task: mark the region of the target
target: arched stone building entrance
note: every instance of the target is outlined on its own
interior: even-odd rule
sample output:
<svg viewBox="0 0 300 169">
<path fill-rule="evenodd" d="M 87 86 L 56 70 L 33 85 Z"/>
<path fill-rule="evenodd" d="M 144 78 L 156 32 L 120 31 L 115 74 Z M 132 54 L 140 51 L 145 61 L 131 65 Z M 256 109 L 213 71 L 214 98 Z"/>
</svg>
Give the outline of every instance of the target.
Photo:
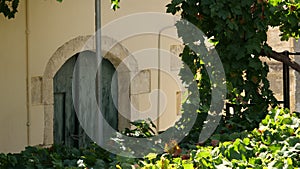
<svg viewBox="0 0 300 169">
<path fill-rule="evenodd" d="M 53 144 L 54 140 L 53 134 L 54 132 L 54 91 L 53 80 L 56 74 L 69 59 L 79 53 L 86 51 L 95 51 L 94 37 L 90 36 L 79 36 L 67 42 L 63 45 L 57 49 L 48 62 L 42 80 L 43 103 L 44 107 L 44 135 L 43 144 L 48 145 Z M 118 107 L 119 112 L 126 113 L 128 114 L 118 114 L 118 129 L 122 129 L 129 126 L 128 119 L 131 113 L 131 104 L 129 98 L 131 98 L 130 80 L 132 77 L 138 70 L 137 64 L 135 60 L 124 47 L 120 44 L 109 38 L 105 37 L 102 40 L 102 46 L 104 58 L 112 64 L 116 70 L 118 74 L 117 82 L 118 82 Z M 126 58 L 127 64 L 122 64 L 122 61 Z M 127 119 L 124 117 L 125 115 Z"/>
</svg>

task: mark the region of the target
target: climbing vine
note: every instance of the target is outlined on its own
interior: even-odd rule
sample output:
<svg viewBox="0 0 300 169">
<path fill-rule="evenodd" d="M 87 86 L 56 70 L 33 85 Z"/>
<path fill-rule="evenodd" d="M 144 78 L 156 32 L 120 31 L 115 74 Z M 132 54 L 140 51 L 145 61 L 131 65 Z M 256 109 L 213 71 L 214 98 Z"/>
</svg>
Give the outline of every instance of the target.
<svg viewBox="0 0 300 169">
<path fill-rule="evenodd" d="M 267 43 L 267 32 L 270 27 L 279 27 L 281 34 L 281 40 L 287 40 L 290 38 L 294 38 L 298 39 L 300 34 L 300 20 L 299 16 L 300 10 L 300 4 L 298 0 L 283 1 L 279 0 L 224 0 L 220 1 L 206 0 L 173 0 L 167 6 L 167 13 L 180 14 L 182 19 L 186 20 L 198 27 L 210 40 L 215 47 L 223 64 L 226 76 L 228 93 L 227 95 L 228 103 L 234 105 L 234 114 L 228 119 L 223 121 L 225 126 L 231 126 L 235 124 L 237 128 L 243 129 L 255 127 L 264 116 L 270 106 L 276 106 L 277 102 L 272 93 L 267 76 L 269 69 L 267 63 L 261 61 L 260 56 L 272 58 L 287 64 L 297 71 L 300 71 L 300 66 L 296 63 L 273 50 Z M 201 103 L 202 110 L 206 110 L 205 107 L 209 107 L 211 103 L 209 98 L 212 86 L 205 68 L 209 63 L 203 62 L 201 53 L 197 53 L 186 46 L 181 55 L 182 60 L 188 65 L 198 79 L 198 88 L 202 96 Z M 177 25 L 179 35 L 183 40 L 185 44 L 195 43 L 202 40 L 200 39 L 204 37 L 195 37 L 187 31 L 183 30 L 179 21 Z M 193 38 L 193 42 L 189 41 Z"/>
</svg>

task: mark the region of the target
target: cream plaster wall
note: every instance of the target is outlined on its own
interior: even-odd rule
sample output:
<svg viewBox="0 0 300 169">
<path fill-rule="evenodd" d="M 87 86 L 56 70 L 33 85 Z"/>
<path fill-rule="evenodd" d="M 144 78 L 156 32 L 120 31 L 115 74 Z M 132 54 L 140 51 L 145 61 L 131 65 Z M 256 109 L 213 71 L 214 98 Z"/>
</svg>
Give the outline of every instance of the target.
<svg viewBox="0 0 300 169">
<path fill-rule="evenodd" d="M 180 81 L 178 85 L 173 78 L 174 74 L 178 73 L 178 69 L 175 72 L 171 70 L 170 59 L 170 49 L 171 45 L 180 45 L 179 41 L 177 40 L 162 36 L 161 39 L 161 44 L 160 48 L 162 49 L 161 63 L 161 67 L 164 71 L 161 72 L 160 84 L 160 89 L 162 93 L 160 103 L 161 110 L 160 115 L 157 112 L 157 94 L 156 90 L 158 89 L 158 72 L 156 68 L 158 67 L 158 54 L 157 50 L 158 46 L 158 34 L 150 35 L 151 34 L 144 35 L 132 36 L 122 41 L 122 45 L 129 50 L 136 59 L 138 63 L 139 70 L 150 70 L 151 83 L 151 87 L 150 93 L 145 93 L 135 94 L 131 99 L 134 108 L 141 112 L 139 117 L 142 118 L 147 116 L 154 117 L 153 119 L 157 125 L 160 131 L 164 130 L 173 125 L 178 118 L 176 108 L 176 92 L 181 90 L 180 87 Z M 103 27 L 111 21 L 119 19 L 120 17 L 142 12 L 158 12 L 165 13 L 166 9 L 165 6 L 168 4 L 169 0 L 154 0 L 150 2 L 146 0 L 130 0 L 126 1 L 121 1 L 121 8 L 116 11 L 110 10 L 110 5 L 109 1 L 102 1 L 102 21 Z M 177 31 L 174 28 L 163 30 L 163 33 L 169 33 Z M 132 24 L 132 28 L 139 27 L 141 23 Z M 160 120 L 156 119 L 158 115 Z M 141 85 L 145 85 L 142 82 Z M 137 117 L 133 117 L 135 120 Z"/>
<path fill-rule="evenodd" d="M 43 74 L 46 65 L 49 59 L 58 48 L 68 41 L 76 37 L 84 35 L 90 35 L 94 33 L 94 0 L 64 0 L 61 4 L 55 0 L 44 0 L 40 1 L 30 0 L 29 14 L 30 44 L 31 68 L 31 74 L 34 76 Z"/>
<path fill-rule="evenodd" d="M 0 66 L 0 97 L 0 125 L 1 123 L 0 132 L 0 152 L 16 152 L 22 149 L 26 144 L 26 116 L 26 68 L 25 41 L 25 24 L 24 5 L 24 1 L 21 1 L 19 11 L 16 19 L 12 20 L 7 20 L 1 14 L 0 19 Z"/>
<path fill-rule="evenodd" d="M 134 13 L 145 12 L 161 12 L 165 13 L 166 9 L 165 6 L 171 1 L 169 0 L 150 0 L 152 1 L 144 0 L 131 0 L 121 1 L 120 4 L 121 8 L 116 11 L 112 11 L 110 8 L 110 1 L 108 0 L 102 0 L 102 12 L 102 24 L 104 25 L 115 19 Z"/>
</svg>

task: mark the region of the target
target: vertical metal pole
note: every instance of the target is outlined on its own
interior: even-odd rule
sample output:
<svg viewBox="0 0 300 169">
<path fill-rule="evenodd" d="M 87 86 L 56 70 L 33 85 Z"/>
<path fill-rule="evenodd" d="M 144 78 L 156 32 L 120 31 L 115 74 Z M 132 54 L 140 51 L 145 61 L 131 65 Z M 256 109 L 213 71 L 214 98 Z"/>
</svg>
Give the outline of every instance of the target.
<svg viewBox="0 0 300 169">
<path fill-rule="evenodd" d="M 170 28 L 174 27 L 174 25 L 170 25 L 170 26 L 163 27 L 163 28 L 159 30 L 158 37 L 158 63 L 157 67 L 158 71 L 158 79 L 157 84 L 158 88 L 157 103 L 157 126 L 156 124 L 157 129 L 157 133 L 159 132 L 160 126 L 160 104 L 161 82 L 161 52 L 160 54 L 161 50 L 161 35 L 162 31 L 163 31 Z"/>
<path fill-rule="evenodd" d="M 98 70 L 97 74 L 96 85 L 97 83 L 96 89 L 97 87 L 97 95 L 98 105 L 100 108 L 101 111 L 102 98 L 101 83 L 101 73 L 102 75 L 101 68 L 101 63 L 102 59 L 101 50 L 101 0 L 95 0 L 95 23 L 96 49 L 96 58 L 99 64 L 97 70 Z M 95 130 L 99 132 L 100 133 L 95 133 L 98 138 L 98 144 L 103 145 L 104 133 L 103 126 L 103 120 L 101 112 L 98 115 L 98 124 L 95 126 L 98 126 L 98 130 Z"/>
<path fill-rule="evenodd" d="M 284 101 L 284 108 L 286 108 L 290 109 L 290 96 L 289 91 L 290 93 L 289 75 L 289 66 L 287 64 L 283 63 L 283 85 Z M 288 51 L 284 51 L 285 57 L 289 57 L 289 53 Z"/>
<path fill-rule="evenodd" d="M 157 129 L 157 133 L 159 132 L 160 126 L 160 118 L 159 120 L 160 116 L 160 97 L 161 81 L 160 83 L 161 79 L 161 57 L 160 53 L 161 39 L 161 32 L 160 30 L 158 37 L 158 63 L 157 68 L 158 68 L 157 72 L 158 70 L 158 78 L 157 85 L 158 89 L 157 102 L 157 123 L 156 125 Z"/>
<path fill-rule="evenodd" d="M 101 0 L 95 0 L 95 11 L 96 9 L 95 14 L 96 12 L 95 19 L 95 23 L 96 39 L 96 53 L 98 60 L 101 56 Z"/>
</svg>

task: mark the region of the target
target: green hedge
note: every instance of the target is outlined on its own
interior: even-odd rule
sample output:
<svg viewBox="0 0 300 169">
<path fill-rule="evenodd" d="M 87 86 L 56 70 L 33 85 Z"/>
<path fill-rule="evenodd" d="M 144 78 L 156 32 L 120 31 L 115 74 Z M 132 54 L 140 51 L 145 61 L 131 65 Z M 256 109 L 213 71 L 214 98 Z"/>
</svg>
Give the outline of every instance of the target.
<svg viewBox="0 0 300 169">
<path fill-rule="evenodd" d="M 300 141 L 299 126 L 300 120 L 297 114 L 291 113 L 287 110 L 281 109 L 272 109 L 262 121 L 258 127 L 252 131 L 247 131 L 236 133 L 226 134 L 218 134 L 214 135 L 204 144 L 177 145 L 175 141 L 166 146 L 166 153 L 160 154 L 149 153 L 144 159 L 132 159 L 114 155 L 104 150 L 93 144 L 85 149 L 78 149 L 57 145 L 50 148 L 28 147 L 20 153 L 16 154 L 0 154 L 0 168 L 23 168 L 33 169 L 38 168 L 95 168 L 120 168 L 125 169 L 129 168 L 158 169 L 163 169 L 176 168 L 180 169 L 207 168 L 253 168 L 257 169 L 278 168 L 300 168 Z M 183 149 L 179 147 L 189 147 Z"/>
</svg>

